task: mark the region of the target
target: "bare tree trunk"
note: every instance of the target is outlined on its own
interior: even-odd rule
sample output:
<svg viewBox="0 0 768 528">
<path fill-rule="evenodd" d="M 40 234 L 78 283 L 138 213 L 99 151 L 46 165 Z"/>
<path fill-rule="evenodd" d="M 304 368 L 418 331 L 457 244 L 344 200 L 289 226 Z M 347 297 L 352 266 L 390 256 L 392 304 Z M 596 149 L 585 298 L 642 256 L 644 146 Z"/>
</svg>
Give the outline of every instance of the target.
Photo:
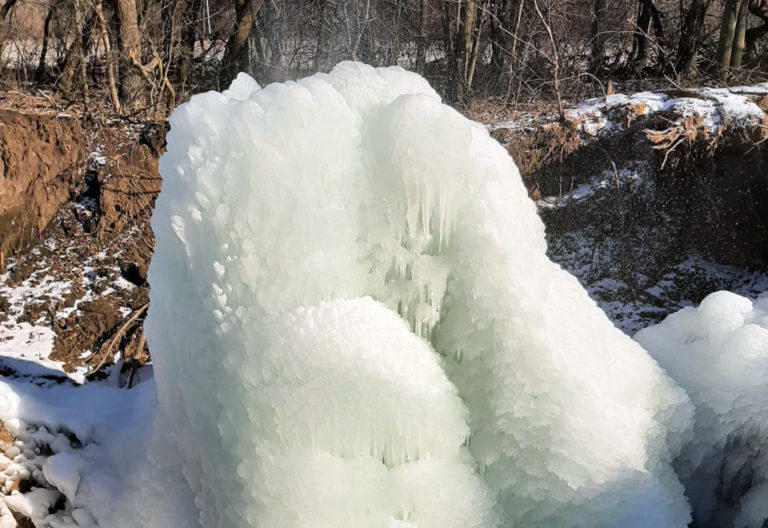
<svg viewBox="0 0 768 528">
<path fill-rule="evenodd" d="M 72 84 L 77 70 L 83 92 L 83 100 L 87 110 L 89 99 L 86 71 L 85 58 L 83 48 L 83 9 L 81 0 L 71 0 L 73 23 L 73 36 L 72 43 L 68 49 L 65 58 L 62 74 L 56 88 L 68 99 L 73 99 L 73 95 Z"/>
<path fill-rule="evenodd" d="M 717 57 L 717 62 L 720 72 L 720 76 L 724 79 L 727 75 L 730 64 L 734 38 L 736 29 L 740 0 L 725 0 L 721 23 L 721 27 Z"/>
<path fill-rule="evenodd" d="M 94 3 L 94 8 L 99 24 L 100 36 L 104 46 L 106 63 L 106 70 L 111 101 L 116 114 L 120 114 L 121 108 L 116 86 L 114 68 L 114 61 L 102 6 L 102 0 L 96 0 Z"/>
<path fill-rule="evenodd" d="M 511 52 L 512 57 L 516 57 L 517 46 L 519 38 L 523 11 L 525 0 L 518 0 L 518 11 L 515 26 L 513 33 L 514 36 L 513 41 Z"/>
<path fill-rule="evenodd" d="M 315 70 L 325 72 L 329 70 L 331 66 L 331 43 L 333 39 L 332 30 L 334 17 L 333 6 L 330 2 L 324 0 L 318 3 L 317 15 L 318 25 L 314 63 Z"/>
<path fill-rule="evenodd" d="M 198 19 L 202 4 L 202 0 L 188 0 L 182 10 L 181 33 L 181 42 L 179 71 L 181 83 L 183 86 L 190 75 L 192 68 L 192 63 L 194 56 L 194 47 L 197 37 Z"/>
<path fill-rule="evenodd" d="M 677 65 L 678 73 L 683 77 L 690 77 L 694 75 L 696 70 L 696 63 L 699 49 L 702 43 L 702 35 L 704 27 L 704 21 L 708 10 L 712 2 L 711 0 L 692 0 L 688 10 L 685 14 L 678 45 L 678 50 Z"/>
<path fill-rule="evenodd" d="M 227 42 L 219 74 L 219 80 L 220 88 L 227 86 L 235 77 L 238 71 L 244 71 L 248 69 L 249 38 L 254 18 L 262 6 L 264 0 L 234 0 L 236 16 L 234 29 Z"/>
<path fill-rule="evenodd" d="M 482 31 L 485 16 L 488 11 L 488 1 L 483 6 L 477 24 L 477 30 L 473 38 L 472 49 L 469 70 L 466 76 L 466 86 L 469 91 L 472 87 L 478 55 L 481 47 Z"/>
<path fill-rule="evenodd" d="M 74 70 L 77 65 L 77 61 L 74 42 L 67 50 L 64 59 L 61 70 L 61 74 L 56 83 L 57 89 L 64 98 L 71 98 L 72 84 L 74 76 Z"/>
<path fill-rule="evenodd" d="M 646 66 L 650 55 L 652 41 L 651 36 L 651 30 L 652 26 L 658 44 L 661 66 L 664 66 L 666 62 L 663 51 L 664 35 L 660 12 L 652 0 L 639 0 L 633 48 L 633 54 L 634 70 L 636 75 L 640 75 Z"/>
<path fill-rule="evenodd" d="M 665 33 L 662 21 L 662 14 L 656 6 L 653 0 L 642 0 L 645 4 L 651 15 L 652 25 L 655 39 L 657 43 L 658 60 L 661 71 L 666 71 L 669 62 L 666 56 L 666 43 Z"/>
<path fill-rule="evenodd" d="M 760 18 L 763 23 L 759 26 L 748 29 L 745 34 L 746 52 L 745 50 L 747 63 L 754 63 L 758 58 L 757 45 L 768 33 L 768 13 L 763 11 L 763 6 L 758 4 L 759 5 L 750 5 L 750 12 Z"/>
<path fill-rule="evenodd" d="M 416 65 L 416 69 L 419 73 L 423 73 L 426 65 L 426 53 L 428 42 L 427 26 L 428 20 L 428 0 L 421 0 L 420 5 L 420 31 L 417 50 Z"/>
<path fill-rule="evenodd" d="M 35 78 L 39 83 L 45 75 L 46 67 L 47 53 L 49 44 L 50 28 L 50 24 L 55 11 L 55 6 L 53 1 L 50 6 L 43 25 L 43 33 L 42 46 L 37 69 L 35 74 Z"/>
<path fill-rule="evenodd" d="M 730 60 L 730 69 L 738 69 L 741 67 L 743 54 L 745 46 L 745 42 L 750 0 L 742 0 L 738 13 L 737 21 Z"/>
<path fill-rule="evenodd" d="M 175 56 L 174 52 L 176 47 L 177 29 L 176 22 L 176 14 L 179 3 L 177 0 L 161 0 L 161 16 L 163 20 L 162 26 L 163 30 L 163 45 L 162 47 L 167 67 L 175 65 Z"/>
<path fill-rule="evenodd" d="M 524 0 L 503 0 L 490 4 L 496 6 L 496 12 L 491 14 L 491 29 L 492 63 L 494 72 L 499 78 L 510 76 L 510 70 L 515 58 L 519 30 Z"/>
<path fill-rule="evenodd" d="M 447 57 L 451 58 L 455 56 L 455 40 L 454 27 L 452 20 L 450 6 L 450 2 L 442 2 L 443 19 L 443 39 Z"/>
<path fill-rule="evenodd" d="M 84 38 L 83 35 L 84 28 L 83 21 L 84 12 L 82 0 L 74 0 L 74 10 L 76 31 L 75 40 L 78 44 L 76 49 L 79 62 L 79 68 L 84 108 L 85 112 L 89 112 L 89 89 L 87 80 L 86 61 L 85 53 L 83 43 Z"/>
<path fill-rule="evenodd" d="M 144 84 L 140 73 L 130 66 L 134 59 L 141 63 L 141 38 L 138 24 L 137 5 L 136 0 L 116 0 L 116 8 L 118 23 L 118 42 L 124 65 L 120 70 L 121 79 L 120 94 L 128 112 L 146 106 L 146 96 Z"/>
<path fill-rule="evenodd" d="M 548 36 L 551 48 L 551 56 L 545 56 L 552 66 L 553 74 L 553 89 L 555 94 L 559 116 L 562 123 L 566 122 L 563 103 L 562 101 L 559 80 L 559 59 L 556 42 L 550 25 L 540 9 L 537 0 L 533 0 L 535 10 Z"/>
<path fill-rule="evenodd" d="M 0 8 L 0 20 L 4 19 L 6 15 L 10 12 L 11 8 L 16 4 L 17 0 L 6 0 L 6 2 L 4 3 L 2 8 Z"/>
<path fill-rule="evenodd" d="M 372 34 L 370 30 L 371 16 L 371 0 L 364 0 L 364 6 L 361 12 L 356 10 L 354 32 L 355 37 L 351 55 L 352 60 L 358 60 L 369 63 L 374 61 L 375 47 Z M 395 23 L 395 27 L 401 27 L 400 19 L 401 13 L 407 16 L 405 9 L 405 3 L 402 9 L 397 9 L 397 17 Z M 399 40 L 397 37 L 398 33 L 396 30 L 393 34 L 393 40 L 395 41 L 391 47 L 395 50 L 399 50 Z"/>
<path fill-rule="evenodd" d="M 463 70 L 462 81 L 465 81 L 468 75 L 472 49 L 473 39 L 473 31 L 476 15 L 476 7 L 475 0 L 465 0 L 463 27 L 463 41 L 464 45 L 463 52 Z"/>
<path fill-rule="evenodd" d="M 651 26 L 651 12 L 648 8 L 647 4 L 642 0 L 638 1 L 638 11 L 635 30 L 633 56 L 633 69 L 638 76 L 646 66 L 649 56 L 650 49 L 649 46 Z"/>
<path fill-rule="evenodd" d="M 604 22 L 606 7 L 606 0 L 594 0 L 592 17 L 593 17 L 591 32 L 592 36 L 591 47 L 590 70 L 594 73 L 598 72 L 603 68 L 605 52 L 605 43 Z"/>
<path fill-rule="evenodd" d="M 265 44 L 262 55 L 262 64 L 260 64 L 260 70 L 264 82 L 281 82 L 287 79 L 283 66 L 283 57 L 278 30 L 279 20 L 280 15 L 274 0 L 271 0 L 264 5 L 258 13 L 259 37 L 263 37 L 263 41 Z"/>
<path fill-rule="evenodd" d="M 491 63 L 494 72 L 497 76 L 501 76 L 505 70 L 508 38 L 507 40 L 507 32 L 510 31 L 509 15 L 511 0 L 500 0 L 491 4 L 490 9 L 492 10 L 490 24 L 490 32 L 489 36 L 491 47 Z"/>
<path fill-rule="evenodd" d="M 467 79 L 469 72 L 471 60 L 473 41 L 473 30 L 475 22 L 476 12 L 476 7 L 475 0 L 460 0 L 457 5 L 456 32 L 456 42 L 454 43 L 455 81 L 456 99 L 460 101 L 465 97 L 467 89 Z"/>
</svg>

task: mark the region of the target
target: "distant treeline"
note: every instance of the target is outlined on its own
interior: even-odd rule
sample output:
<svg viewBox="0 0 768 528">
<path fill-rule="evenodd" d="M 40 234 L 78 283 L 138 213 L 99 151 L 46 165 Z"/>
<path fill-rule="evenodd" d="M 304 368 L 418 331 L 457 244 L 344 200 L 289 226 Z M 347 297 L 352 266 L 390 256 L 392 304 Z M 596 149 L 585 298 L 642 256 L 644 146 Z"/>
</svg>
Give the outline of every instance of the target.
<svg viewBox="0 0 768 528">
<path fill-rule="evenodd" d="M 768 0 L 0 0 L 0 85 L 7 90 L 51 89 L 58 98 L 87 103 L 94 92 L 103 95 L 119 113 L 164 112 L 193 91 L 225 87 L 238 71 L 249 72 L 261 82 L 289 80 L 313 71 L 326 71 L 341 59 L 355 59 L 375 65 L 398 64 L 426 75 L 449 101 L 478 97 L 496 97 L 506 101 L 586 93 L 604 88 L 608 81 L 659 78 L 679 86 L 703 78 L 720 82 L 741 81 L 764 74 L 768 60 Z"/>
</svg>

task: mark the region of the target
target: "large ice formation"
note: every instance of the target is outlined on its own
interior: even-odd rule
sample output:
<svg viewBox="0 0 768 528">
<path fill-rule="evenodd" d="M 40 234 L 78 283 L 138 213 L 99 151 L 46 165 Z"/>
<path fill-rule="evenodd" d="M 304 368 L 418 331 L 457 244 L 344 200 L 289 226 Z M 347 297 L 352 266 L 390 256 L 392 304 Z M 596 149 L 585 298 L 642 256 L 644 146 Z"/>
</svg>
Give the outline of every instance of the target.
<svg viewBox="0 0 768 528">
<path fill-rule="evenodd" d="M 156 367 L 159 413 L 152 456 L 158 465 L 178 462 L 195 515 L 173 521 L 174 526 L 294 528 L 433 527 L 548 526 L 597 527 L 684 527 L 690 510 L 670 463 L 686 440 L 693 411 L 687 398 L 638 344 L 616 330 L 575 279 L 546 258 L 543 226 L 508 153 L 480 126 L 447 107 L 423 78 L 398 68 L 377 69 L 346 61 L 329 73 L 263 88 L 242 74 L 226 92 L 199 94 L 173 112 L 167 150 L 159 165 L 164 181 L 152 222 L 158 242 L 150 270 L 151 306 L 146 328 Z M 164 504 L 154 525 L 168 527 L 173 510 Z"/>
<path fill-rule="evenodd" d="M 727 526 L 761 528 L 768 518 L 768 294 L 753 301 L 729 292 L 722 291 L 708 295 L 697 308 L 689 307 L 669 316 L 661 324 L 641 330 L 635 337 L 688 393 L 696 408 L 694 432 L 676 463 L 676 469 L 686 488 L 698 526 Z"/>
</svg>

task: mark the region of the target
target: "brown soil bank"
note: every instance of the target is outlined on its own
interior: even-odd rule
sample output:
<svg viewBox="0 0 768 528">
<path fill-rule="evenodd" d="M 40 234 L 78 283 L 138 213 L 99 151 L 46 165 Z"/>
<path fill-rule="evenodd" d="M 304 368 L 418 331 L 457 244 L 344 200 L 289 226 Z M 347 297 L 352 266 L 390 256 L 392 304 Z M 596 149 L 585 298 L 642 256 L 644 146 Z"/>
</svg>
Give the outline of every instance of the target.
<svg viewBox="0 0 768 528">
<path fill-rule="evenodd" d="M 122 352 L 124 359 L 146 360 L 141 324 L 148 297 L 146 271 L 152 254 L 153 240 L 149 222 L 156 195 L 161 187 L 156 163 L 163 148 L 165 128 L 162 124 L 135 124 L 122 120 L 96 120 L 36 109 L 0 109 L 0 262 L 8 273 L 0 281 L 0 322 L 6 329 L 21 324 L 50 328 L 55 335 L 48 359 L 62 362 L 66 373 L 78 369 L 93 372 L 111 364 L 116 353 Z M 14 365 L 0 359 L 0 371 L 15 371 Z"/>
<path fill-rule="evenodd" d="M 34 242 L 56 213 L 60 206 L 72 196 L 78 181 L 82 180 L 85 163 L 85 134 L 78 120 L 70 117 L 53 114 L 26 114 L 0 109 L 0 272 L 4 267 L 5 259 L 27 248 Z"/>
</svg>

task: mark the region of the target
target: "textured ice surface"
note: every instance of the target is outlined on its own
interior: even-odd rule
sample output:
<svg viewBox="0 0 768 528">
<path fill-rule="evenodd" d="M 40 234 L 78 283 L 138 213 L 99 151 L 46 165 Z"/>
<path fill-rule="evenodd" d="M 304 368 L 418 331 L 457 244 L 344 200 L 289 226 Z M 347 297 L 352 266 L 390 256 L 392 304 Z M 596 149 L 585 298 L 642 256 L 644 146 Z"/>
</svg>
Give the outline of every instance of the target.
<svg viewBox="0 0 768 528">
<path fill-rule="evenodd" d="M 158 243 L 148 276 L 153 289 L 146 329 L 156 367 L 159 415 L 150 455 L 158 475 L 155 484 L 176 494 L 163 497 L 149 526 L 260 527 L 493 527 L 500 515 L 504 526 L 684 527 L 690 511 L 670 462 L 684 443 L 693 412 L 688 400 L 640 346 L 616 329 L 573 277 L 546 258 L 543 226 L 508 153 L 485 130 L 444 104 L 423 78 L 398 68 L 376 69 L 347 61 L 328 73 L 262 88 L 242 74 L 225 94 L 212 92 L 196 96 L 173 113 L 167 151 L 159 163 L 164 182 L 152 221 Z"/>
<path fill-rule="evenodd" d="M 640 331 L 635 337 L 688 393 L 696 408 L 694 434 L 686 445 L 676 467 L 693 507 L 695 520 L 702 526 L 731 526 L 760 528 L 768 518 L 768 375 L 768 298 L 765 294 L 754 301 L 726 291 L 709 294 L 697 308 L 686 308 L 668 317 L 660 324 Z"/>
</svg>

